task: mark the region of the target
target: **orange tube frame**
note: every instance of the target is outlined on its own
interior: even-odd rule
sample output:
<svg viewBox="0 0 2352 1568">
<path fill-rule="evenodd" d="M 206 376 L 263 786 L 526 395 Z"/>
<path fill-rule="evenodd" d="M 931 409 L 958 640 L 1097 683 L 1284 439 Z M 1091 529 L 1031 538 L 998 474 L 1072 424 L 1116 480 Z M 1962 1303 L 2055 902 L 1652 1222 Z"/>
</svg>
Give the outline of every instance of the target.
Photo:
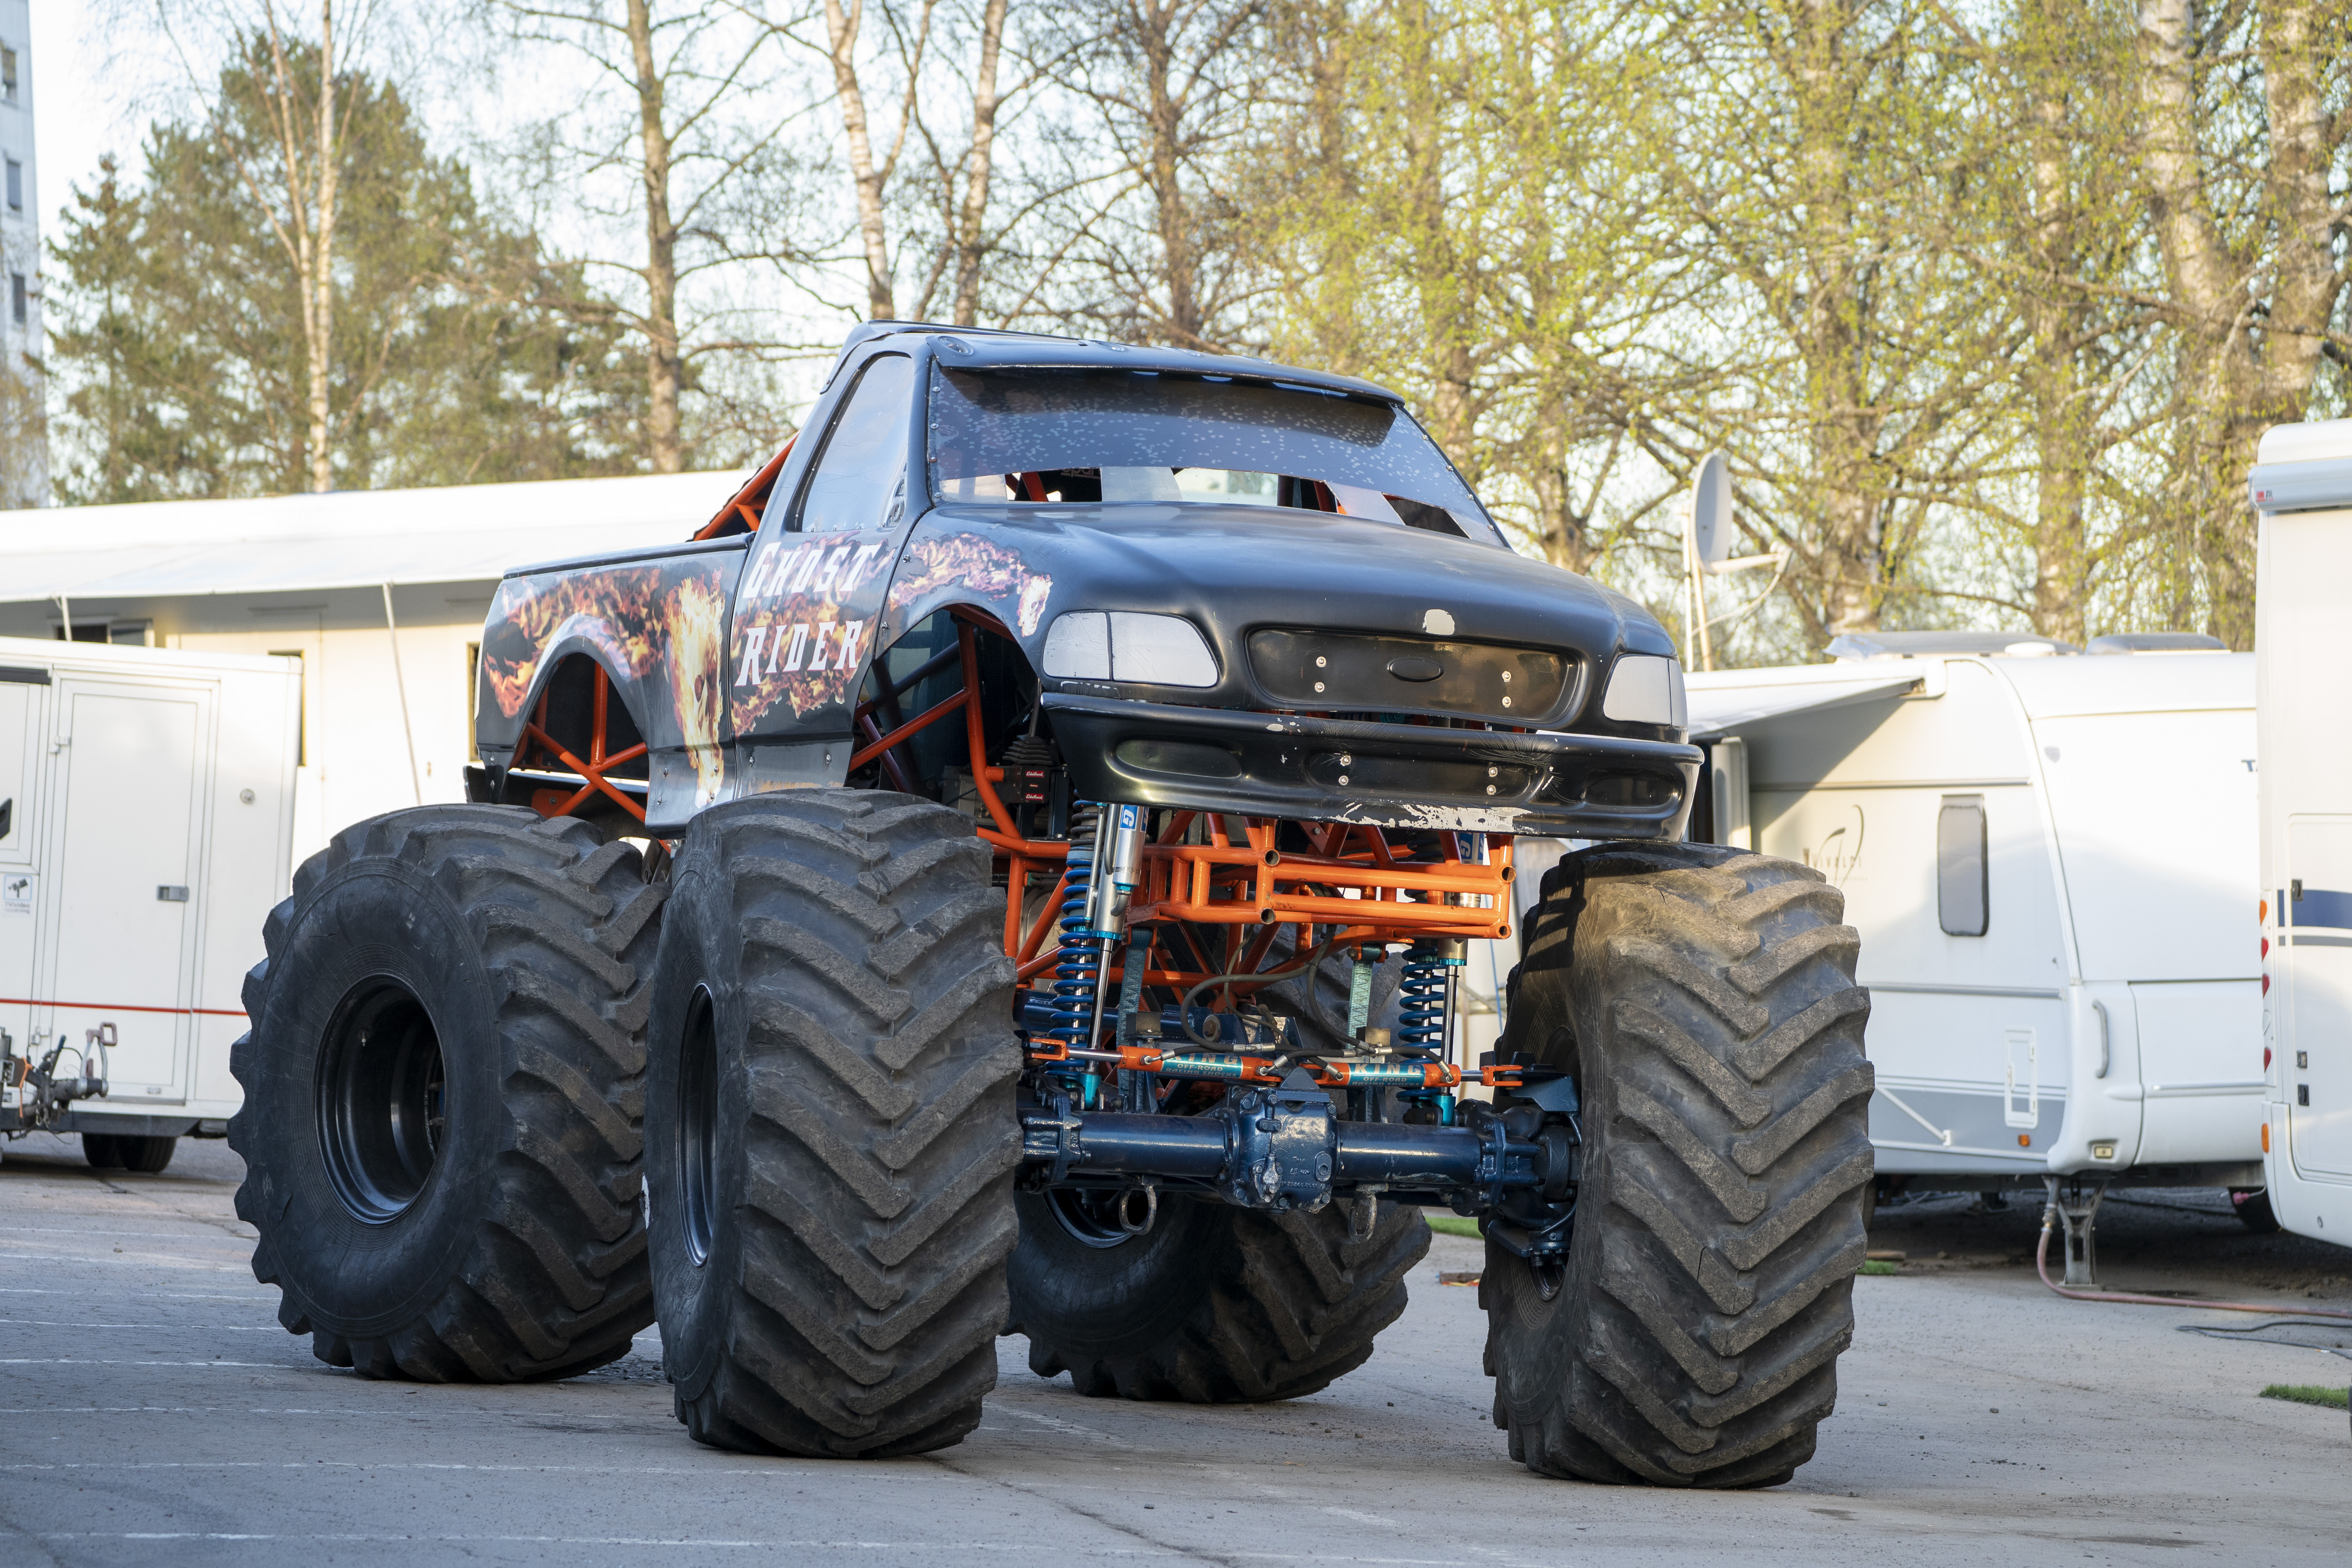
<svg viewBox="0 0 2352 1568">
<path fill-rule="evenodd" d="M 607 770 L 647 755 L 648 746 L 643 742 L 616 752 L 607 752 L 612 684 L 604 669 L 593 659 L 589 661 L 593 673 L 592 719 L 588 758 L 583 759 L 554 741 L 546 727 L 549 693 L 543 690 L 531 719 L 526 721 L 515 759 L 516 765 L 525 765 L 525 752 L 534 743 L 587 782 L 568 795 L 559 789 L 535 790 L 530 805 L 546 817 L 571 815 L 601 791 L 641 824 L 646 816 L 643 805 L 607 781 Z"/>
<path fill-rule="evenodd" d="M 1342 943 L 1371 945 L 1426 938 L 1506 939 L 1511 934 L 1512 847 L 1509 838 L 1490 835 L 1493 860 L 1484 865 L 1460 858 L 1453 834 L 1441 835 L 1445 858 L 1436 862 L 1405 860 L 1385 829 L 1345 823 L 1299 823 L 1314 848 L 1304 854 L 1276 848 L 1278 819 L 1178 810 L 1142 854 L 1142 876 L 1128 915 L 1133 924 L 1225 928 L 1225 972 L 1257 968 L 1282 924 L 1299 927 L 1294 952 L 1313 947 L 1312 928 L 1339 926 Z M 853 767 L 884 757 L 913 734 L 958 711 L 963 714 L 971 774 L 986 818 L 975 830 L 992 848 L 1008 893 L 1003 942 L 1024 982 L 1054 966 L 1058 957 L 1054 931 L 1066 889 L 1066 842 L 1026 838 L 997 790 L 1004 770 L 987 764 L 978 674 L 977 637 L 983 633 L 1010 637 L 1003 625 L 982 611 L 958 605 L 953 610 L 963 689 L 885 734 L 879 730 L 873 700 L 860 704 L 856 718 L 866 742 L 853 755 Z M 1190 988 L 1213 973 L 1151 963 L 1145 976 L 1150 984 Z M 1258 989 L 1263 983 L 1240 981 L 1220 990 L 1220 999 Z M 1123 954 L 1106 968 L 1103 984 L 1115 984 L 1123 976 Z M 1031 917 L 1030 894 L 1051 878 L 1047 898 Z M 1186 842 L 1197 822 L 1202 843 Z M 1194 946 L 1209 933 L 1194 930 Z"/>
</svg>

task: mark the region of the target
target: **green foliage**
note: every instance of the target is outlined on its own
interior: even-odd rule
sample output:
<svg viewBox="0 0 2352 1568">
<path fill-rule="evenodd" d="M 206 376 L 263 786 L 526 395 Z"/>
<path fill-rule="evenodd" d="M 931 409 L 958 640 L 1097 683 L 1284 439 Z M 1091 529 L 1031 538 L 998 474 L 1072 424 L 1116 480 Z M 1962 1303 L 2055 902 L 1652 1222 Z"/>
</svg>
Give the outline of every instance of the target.
<svg viewBox="0 0 2352 1568">
<path fill-rule="evenodd" d="M 2273 1384 L 2262 1390 L 2262 1397 L 2343 1410 L 2352 1407 L 2352 1388 L 2342 1386 Z"/>
<path fill-rule="evenodd" d="M 283 492 L 309 489 L 309 385 L 301 289 L 282 144 L 274 132 L 268 58 L 257 48 L 222 71 L 203 115 L 152 125 L 135 184 L 109 159 L 95 190 L 78 190 L 52 253 L 64 276 L 51 360 L 64 387 L 62 498 L 90 502 Z M 429 485 L 634 471 L 642 379 L 630 362 L 613 306 L 585 286 L 579 268 L 546 258 L 533 237 L 503 226 L 479 207 L 465 164 L 434 155 L 408 103 L 385 83 L 355 74 L 336 84 L 348 127 L 341 142 L 333 239 L 335 291 L 330 396 L 335 481 L 342 488 Z M 297 53 L 296 74 L 316 83 L 317 54 Z"/>
<path fill-rule="evenodd" d="M 2249 646 L 2252 518 L 2242 482 L 2262 427 L 2339 408 L 2352 356 L 2352 253 L 2342 245 L 2341 192 L 2352 184 L 2352 47 L 2325 0 L 2146 0 L 2124 11 L 2075 0 L 2018 0 L 1959 10 L 1902 0 L 1619 0 L 1598 10 L 1527 0 L 1291 0 L 1272 32 L 1284 68 L 1262 135 L 1231 176 L 1255 196 L 1276 355 L 1341 365 L 1402 389 L 1528 550 L 1645 595 L 1683 637 L 1678 493 L 1704 452 L 1728 451 L 1747 553 L 1785 550 L 1789 563 L 1751 615 L 1737 613 L 1771 574 L 1710 584 L 1732 663 L 1814 655 L 1839 632 L 1880 626 L 1990 625 L 2077 639 L 2112 629 L 2206 629 Z"/>
<path fill-rule="evenodd" d="M 0 356 L 0 510 L 39 505 L 42 498 L 36 492 L 44 461 L 45 421 L 37 382 Z"/>
</svg>

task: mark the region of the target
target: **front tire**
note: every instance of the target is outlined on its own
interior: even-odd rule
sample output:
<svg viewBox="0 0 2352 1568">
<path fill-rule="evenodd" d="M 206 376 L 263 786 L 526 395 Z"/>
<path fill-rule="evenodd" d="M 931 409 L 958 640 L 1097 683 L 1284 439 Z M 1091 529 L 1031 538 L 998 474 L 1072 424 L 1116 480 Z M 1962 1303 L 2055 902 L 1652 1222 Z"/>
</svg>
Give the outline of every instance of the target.
<svg viewBox="0 0 2352 1568">
<path fill-rule="evenodd" d="M 1833 1407 L 1835 1359 L 1852 1339 L 1852 1280 L 1867 1250 L 1862 1204 L 1874 1167 L 1864 1119 L 1873 1075 L 1862 1048 L 1869 996 L 1853 979 L 1858 936 L 1841 921 L 1843 897 L 1814 870 L 1785 861 L 1706 845 L 1607 846 L 1570 857 L 1546 878 L 1510 1005 L 1504 1047 L 1576 1076 L 1582 1099 L 1583 1175 L 1565 1265 L 1540 1271 L 1490 1241 L 1480 1296 L 1490 1315 L 1487 1364 L 1512 1456 L 1541 1473 L 1601 1481 L 1731 1488 L 1780 1484 L 1813 1454 L 1816 1427 Z"/>
<path fill-rule="evenodd" d="M 247 1097 L 227 1134 L 247 1165 L 236 1212 L 259 1232 L 252 1264 L 257 1279 L 281 1288 L 280 1322 L 310 1336 L 319 1359 L 371 1376 L 494 1383 L 563 1376 L 617 1359 L 653 1317 L 640 1206 L 644 975 L 651 961 L 664 889 L 645 882 L 636 848 L 604 842 L 584 824 L 508 807 L 449 805 L 401 811 L 349 827 L 296 873 L 293 895 L 272 910 L 264 931 L 268 957 L 248 976 L 243 995 L 253 1027 L 232 1047 L 231 1067 Z"/>
<path fill-rule="evenodd" d="M 991 886 L 992 857 L 961 815 L 908 795 L 826 788 L 767 795 L 714 807 L 694 817 L 677 856 L 655 987 L 648 1134 L 656 1294 L 677 1414 L 696 1440 L 722 1448 L 823 1458 L 904 1456 L 952 1445 L 975 1427 L 996 1373 L 995 1339 L 1005 1316 L 1004 1261 L 1017 1237 L 1011 1181 L 1022 1143 L 1012 1089 L 1023 1059 L 1011 1018 L 1012 966 L 1001 948 L 1004 893 Z"/>
</svg>

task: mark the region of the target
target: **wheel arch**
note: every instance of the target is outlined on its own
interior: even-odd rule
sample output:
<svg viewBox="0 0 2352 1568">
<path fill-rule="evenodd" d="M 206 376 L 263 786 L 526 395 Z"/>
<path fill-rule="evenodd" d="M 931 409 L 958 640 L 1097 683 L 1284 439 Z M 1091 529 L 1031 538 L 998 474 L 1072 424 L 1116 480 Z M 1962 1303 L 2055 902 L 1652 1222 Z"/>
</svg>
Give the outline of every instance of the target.
<svg viewBox="0 0 2352 1568">
<path fill-rule="evenodd" d="M 539 659 L 522 701 L 512 715 L 485 707 L 478 722 L 478 749 L 489 768 L 494 801 L 531 805 L 544 816 L 606 816 L 625 810 L 642 824 L 649 779 L 650 747 L 656 742 L 647 721 L 659 709 L 649 700 L 648 685 L 617 652 L 611 626 L 598 618 L 577 616 L 549 645 Z M 589 787 L 564 793 L 560 786 L 530 788 L 522 780 L 538 770 L 587 777 Z"/>
</svg>

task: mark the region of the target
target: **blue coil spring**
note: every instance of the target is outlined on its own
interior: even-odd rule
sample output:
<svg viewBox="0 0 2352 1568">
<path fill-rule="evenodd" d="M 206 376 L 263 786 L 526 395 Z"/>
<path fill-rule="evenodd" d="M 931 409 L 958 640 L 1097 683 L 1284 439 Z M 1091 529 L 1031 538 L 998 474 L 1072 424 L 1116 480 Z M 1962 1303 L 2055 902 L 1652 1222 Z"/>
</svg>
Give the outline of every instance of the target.
<svg viewBox="0 0 2352 1568">
<path fill-rule="evenodd" d="M 1047 1033 L 1071 1048 L 1084 1048 L 1092 1017 L 1095 997 L 1101 980 L 1101 944 L 1089 931 L 1087 912 L 1100 814 L 1098 806 L 1082 803 L 1074 814 L 1066 868 L 1066 887 L 1059 921 L 1060 940 L 1052 1003 L 1054 1020 Z"/>
<path fill-rule="evenodd" d="M 1398 1045 L 1405 1048 L 1442 1054 L 1445 1043 L 1446 966 L 1438 956 L 1416 943 L 1403 960 Z"/>
</svg>

